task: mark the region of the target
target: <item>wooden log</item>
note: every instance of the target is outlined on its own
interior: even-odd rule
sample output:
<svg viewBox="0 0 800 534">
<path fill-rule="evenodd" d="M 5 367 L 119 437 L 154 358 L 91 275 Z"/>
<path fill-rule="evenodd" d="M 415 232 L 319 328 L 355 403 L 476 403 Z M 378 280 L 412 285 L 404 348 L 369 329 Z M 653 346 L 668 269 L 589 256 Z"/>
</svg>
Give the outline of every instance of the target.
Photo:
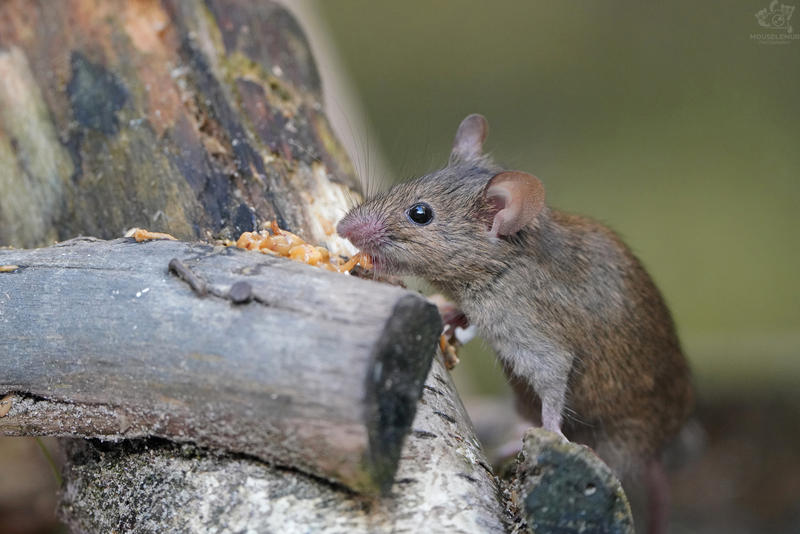
<svg viewBox="0 0 800 534">
<path fill-rule="evenodd" d="M 233 532 L 349 534 L 402 533 L 451 534 L 499 534 L 507 532 L 506 511 L 498 496 L 498 489 L 450 377 L 437 357 L 426 380 L 425 390 L 403 450 L 396 481 L 386 497 L 365 498 L 291 470 L 282 470 L 248 459 L 150 440 L 111 447 L 101 443 L 80 441 L 69 445 L 70 462 L 66 475 L 61 514 L 74 531 L 147 533 L 160 532 L 218 532 L 222 526 Z"/>
<path fill-rule="evenodd" d="M 282 227 L 337 252 L 346 244 L 331 231 L 358 186 L 348 159 L 331 130 L 322 108 L 320 78 L 301 28 L 282 6 L 267 0 L 58 0 L 3 0 L 0 7 L 0 246 L 37 247 L 81 235 L 114 238 L 133 226 L 168 232 L 182 239 L 234 238 L 276 218 Z"/>
<path fill-rule="evenodd" d="M 357 491 L 387 490 L 392 483 L 403 439 L 410 426 L 442 325 L 436 308 L 423 297 L 399 288 L 333 273 L 282 258 L 230 248 L 165 241 L 137 243 L 128 238 L 111 241 L 76 239 L 48 248 L 32 250 L 0 250 L 0 263 L 20 266 L 0 276 L 0 395 L 13 391 L 24 395 L 0 422 L 2 433 L 18 435 L 41 434 L 115 439 L 154 436 L 241 452 L 339 482 Z M 208 295 L 202 299 L 187 283 L 167 271 L 171 260 L 177 258 L 204 282 Z M 246 287 L 249 298 L 231 297 L 231 288 Z M 35 402 L 37 397 L 64 404 L 49 407 Z"/>
<path fill-rule="evenodd" d="M 532 428 L 527 431 L 523 439 L 523 448 L 519 454 L 512 494 L 519 514 L 525 521 L 528 531 L 535 534 L 556 532 L 563 533 L 599 532 L 614 534 L 634 534 L 633 520 L 629 503 L 620 483 L 607 465 L 586 446 L 568 442 L 555 434 L 540 428 Z"/>
</svg>

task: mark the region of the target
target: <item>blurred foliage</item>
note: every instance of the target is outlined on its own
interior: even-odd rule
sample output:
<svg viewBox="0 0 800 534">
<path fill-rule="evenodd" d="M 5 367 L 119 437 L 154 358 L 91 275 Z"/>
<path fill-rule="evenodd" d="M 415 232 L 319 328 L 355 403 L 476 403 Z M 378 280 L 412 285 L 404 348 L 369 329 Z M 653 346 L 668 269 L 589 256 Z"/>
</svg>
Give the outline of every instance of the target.
<svg viewBox="0 0 800 534">
<path fill-rule="evenodd" d="M 795 233 L 800 229 L 800 40 L 784 45 L 764 45 L 750 36 L 761 31 L 754 14 L 769 3 L 764 1 L 638 3 L 486 2 L 475 0 L 451 2 L 340 0 L 318 4 L 353 78 L 374 130 L 363 135 L 362 146 L 380 145 L 397 180 L 444 165 L 457 124 L 467 113 L 482 112 L 492 125 L 487 147 L 506 166 L 532 172 L 544 180 L 552 205 L 594 217 L 616 229 L 647 266 L 669 301 L 699 381 L 704 388 L 788 387 L 800 379 L 800 240 Z M 364 155 L 355 157 L 360 172 L 370 181 L 378 180 Z M 482 364 L 475 377 L 497 366 L 488 358 L 476 357 Z"/>
</svg>

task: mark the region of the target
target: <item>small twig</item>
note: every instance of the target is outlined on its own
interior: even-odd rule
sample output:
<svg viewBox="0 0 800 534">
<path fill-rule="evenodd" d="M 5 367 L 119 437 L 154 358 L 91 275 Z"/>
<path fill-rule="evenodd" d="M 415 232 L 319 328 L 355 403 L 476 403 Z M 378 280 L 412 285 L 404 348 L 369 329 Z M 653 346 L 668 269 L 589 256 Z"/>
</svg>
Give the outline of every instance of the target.
<svg viewBox="0 0 800 534">
<path fill-rule="evenodd" d="M 206 296 L 207 292 L 207 283 L 198 276 L 187 266 L 183 262 L 176 258 L 170 260 L 168 267 L 170 272 L 172 272 L 187 283 L 195 293 L 201 296 Z"/>
</svg>

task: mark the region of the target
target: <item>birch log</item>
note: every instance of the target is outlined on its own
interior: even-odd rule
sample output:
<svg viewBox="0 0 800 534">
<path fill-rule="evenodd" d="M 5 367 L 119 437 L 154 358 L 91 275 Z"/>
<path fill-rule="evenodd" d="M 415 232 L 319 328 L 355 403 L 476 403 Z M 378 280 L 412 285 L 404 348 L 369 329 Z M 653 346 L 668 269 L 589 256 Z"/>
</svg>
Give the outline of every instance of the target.
<svg viewBox="0 0 800 534">
<path fill-rule="evenodd" d="M 424 392 L 411 431 L 404 445 L 396 480 L 387 497 L 364 497 L 315 480 L 299 472 L 277 469 L 253 460 L 160 441 L 127 442 L 123 447 L 83 441 L 72 443 L 61 514 L 75 532 L 128 532 L 136 534 L 168 532 L 251 532 L 285 534 L 313 533 L 328 534 L 422 533 L 431 534 L 499 534 L 507 532 L 508 514 L 499 498 L 497 486 L 448 373 L 437 357 L 426 380 Z"/>
</svg>

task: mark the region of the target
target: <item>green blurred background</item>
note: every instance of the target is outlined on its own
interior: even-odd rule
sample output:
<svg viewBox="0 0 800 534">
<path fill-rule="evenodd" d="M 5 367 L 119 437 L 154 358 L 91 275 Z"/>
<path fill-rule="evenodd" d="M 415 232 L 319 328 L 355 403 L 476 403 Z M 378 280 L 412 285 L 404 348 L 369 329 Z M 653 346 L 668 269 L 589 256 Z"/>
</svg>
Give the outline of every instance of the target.
<svg viewBox="0 0 800 534">
<path fill-rule="evenodd" d="M 800 252 L 800 60 L 800 14 L 795 17 L 794 39 L 786 44 L 767 44 L 756 35 L 780 33 L 760 27 L 754 15 L 770 1 L 566 2 L 401 1 L 338 0 L 310 2 L 330 34 L 371 127 L 356 133 L 356 169 L 373 187 L 383 179 L 403 180 L 444 165 L 457 124 L 469 113 L 483 113 L 491 125 L 486 147 L 505 166 L 534 173 L 544 181 L 551 205 L 597 218 L 617 230 L 649 269 L 671 307 L 695 375 L 698 392 L 694 451 L 672 475 L 672 533 L 800 533 Z M 510 411 L 508 405 L 483 402 L 489 396 L 509 397 L 501 370 L 480 341 L 462 349 L 462 362 L 453 372 L 478 430 Z"/>
<path fill-rule="evenodd" d="M 750 36 L 763 31 L 753 14 L 768 5 L 765 1 L 637 3 L 564 2 L 402 1 L 337 0 L 317 2 L 373 127 L 360 144 L 384 151 L 392 178 L 404 179 L 433 169 L 445 163 L 456 126 L 467 113 L 480 112 L 490 120 L 487 148 L 506 166 L 532 172 L 544 180 L 551 204 L 593 217 L 617 230 L 649 269 L 671 306 L 701 389 L 795 388 L 800 382 L 800 240 L 796 234 L 800 227 L 800 40 L 786 45 L 764 45 Z M 372 173 L 364 156 L 353 156 L 362 175 Z M 497 385 L 471 382 L 479 390 Z M 468 363 L 474 370 L 481 360 Z"/>
</svg>

